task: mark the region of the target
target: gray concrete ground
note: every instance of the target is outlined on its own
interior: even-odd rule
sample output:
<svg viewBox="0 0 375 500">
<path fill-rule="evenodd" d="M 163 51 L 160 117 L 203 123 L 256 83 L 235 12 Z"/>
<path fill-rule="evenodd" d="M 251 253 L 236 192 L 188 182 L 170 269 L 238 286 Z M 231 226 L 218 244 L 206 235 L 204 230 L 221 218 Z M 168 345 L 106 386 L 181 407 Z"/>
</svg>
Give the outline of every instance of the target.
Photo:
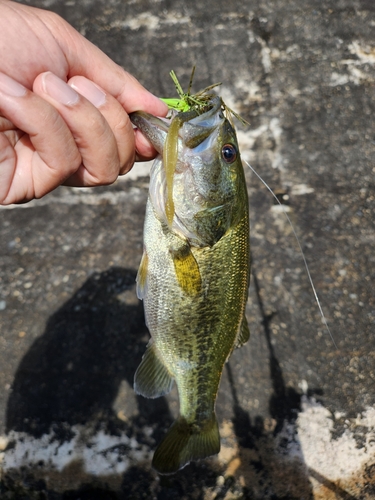
<svg viewBox="0 0 375 500">
<path fill-rule="evenodd" d="M 217 407 L 222 437 L 221 455 L 191 465 L 171 478 L 159 478 L 149 467 L 154 448 L 178 411 L 177 394 L 151 401 L 133 395 L 132 379 L 148 339 L 141 306 L 135 296 L 134 281 L 141 254 L 143 217 L 148 185 L 147 172 L 136 164 L 131 175 L 109 187 L 86 190 L 60 188 L 40 201 L 0 210 L 0 443 L 2 463 L 2 498 L 11 499 L 263 499 L 375 499 L 375 296 L 374 289 L 375 267 L 375 155 L 375 3 L 371 0 L 287 0 L 198 2 L 193 0 L 80 1 L 34 0 L 27 3 L 56 11 L 157 95 L 173 97 L 174 87 L 167 73 L 174 68 L 185 87 L 193 64 L 197 64 L 195 90 L 220 80 L 223 100 L 250 122 L 250 127 L 238 127 L 243 160 L 248 160 L 282 200 L 298 234 L 336 344 L 332 342 L 322 323 L 292 231 L 269 193 L 251 171 L 247 171 L 251 213 L 252 277 L 247 313 L 252 335 L 249 344 L 235 352 L 224 371 Z"/>
</svg>

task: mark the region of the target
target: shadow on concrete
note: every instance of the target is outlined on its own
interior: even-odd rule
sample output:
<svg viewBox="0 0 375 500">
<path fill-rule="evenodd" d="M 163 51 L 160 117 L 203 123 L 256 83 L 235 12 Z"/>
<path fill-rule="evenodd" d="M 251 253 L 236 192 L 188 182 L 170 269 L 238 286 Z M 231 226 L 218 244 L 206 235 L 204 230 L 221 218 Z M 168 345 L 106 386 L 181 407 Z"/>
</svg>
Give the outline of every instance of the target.
<svg viewBox="0 0 375 500">
<path fill-rule="evenodd" d="M 289 422 L 295 420 L 301 408 L 301 395 L 293 388 L 286 388 L 281 367 L 275 353 L 271 340 L 271 335 L 270 324 L 273 318 L 274 313 L 267 315 L 265 311 L 256 274 L 253 272 L 253 280 L 261 316 L 263 318 L 262 322 L 265 336 L 269 353 L 269 358 L 270 374 L 273 387 L 273 393 L 269 402 L 270 416 L 276 420 L 276 426 L 273 434 L 280 432 L 286 420 Z"/>
<path fill-rule="evenodd" d="M 75 424 L 84 424 L 97 417 L 109 425 L 120 425 L 121 421 L 117 419 L 112 408 L 122 381 L 126 380 L 132 388 L 134 374 L 144 352 L 147 336 L 142 303 L 131 300 L 131 306 L 117 297 L 134 287 L 136 272 L 132 270 L 115 267 L 101 273 L 94 273 L 75 294 L 55 313 L 50 317 L 43 335 L 35 341 L 21 362 L 16 374 L 7 409 L 7 431 L 22 431 L 37 437 L 52 430 L 63 440 L 69 437 L 70 427 Z M 171 419 L 165 398 L 152 401 L 139 397 L 137 401 L 140 414 L 147 417 L 147 423 Z"/>
</svg>

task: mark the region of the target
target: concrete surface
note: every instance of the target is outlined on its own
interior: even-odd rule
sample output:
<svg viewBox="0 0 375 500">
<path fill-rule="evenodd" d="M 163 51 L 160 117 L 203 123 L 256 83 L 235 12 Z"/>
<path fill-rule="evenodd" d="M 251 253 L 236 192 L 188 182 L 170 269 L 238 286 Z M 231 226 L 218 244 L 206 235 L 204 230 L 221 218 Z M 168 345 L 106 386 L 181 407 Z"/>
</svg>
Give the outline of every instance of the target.
<svg viewBox="0 0 375 500">
<path fill-rule="evenodd" d="M 174 87 L 167 73 L 173 68 L 186 88 L 192 65 L 197 64 L 195 90 L 222 80 L 221 96 L 251 124 L 238 130 L 243 159 L 249 161 L 283 201 L 298 234 L 336 345 L 323 326 L 292 231 L 269 193 L 250 170 L 246 171 L 250 198 L 253 269 L 247 313 L 252 335 L 249 344 L 234 353 L 225 369 L 217 405 L 222 437 L 221 455 L 191 465 L 171 478 L 159 478 L 149 467 L 154 448 L 178 411 L 177 394 L 151 401 L 133 395 L 132 379 L 148 339 L 141 306 L 135 297 L 134 280 L 141 255 L 143 215 L 147 193 L 148 173 L 136 165 L 132 174 L 110 187 L 87 190 L 61 188 L 38 202 L 0 210 L 0 443 L 2 463 L 1 498 L 8 499 L 254 499 L 375 499 L 375 295 L 374 290 L 375 268 L 375 128 L 375 3 L 371 0 L 313 0 L 217 1 L 208 3 L 190 0 L 82 1 L 33 0 L 27 3 L 55 10 L 159 96 L 174 96 Z"/>
</svg>

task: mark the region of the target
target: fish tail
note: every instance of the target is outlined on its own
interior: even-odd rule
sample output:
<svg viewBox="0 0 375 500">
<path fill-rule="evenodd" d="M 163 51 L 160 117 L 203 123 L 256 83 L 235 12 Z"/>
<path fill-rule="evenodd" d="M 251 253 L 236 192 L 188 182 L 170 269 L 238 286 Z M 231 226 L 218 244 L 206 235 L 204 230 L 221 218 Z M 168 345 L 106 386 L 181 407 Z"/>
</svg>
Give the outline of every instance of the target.
<svg viewBox="0 0 375 500">
<path fill-rule="evenodd" d="M 199 424 L 195 423 L 188 423 L 184 417 L 180 417 L 175 421 L 162 441 L 157 448 L 154 455 L 152 463 L 153 468 L 160 474 L 172 474 L 176 472 L 187 465 L 190 461 L 204 458 L 216 454 L 220 451 L 220 437 L 217 420 L 213 412 L 212 417 Z"/>
</svg>

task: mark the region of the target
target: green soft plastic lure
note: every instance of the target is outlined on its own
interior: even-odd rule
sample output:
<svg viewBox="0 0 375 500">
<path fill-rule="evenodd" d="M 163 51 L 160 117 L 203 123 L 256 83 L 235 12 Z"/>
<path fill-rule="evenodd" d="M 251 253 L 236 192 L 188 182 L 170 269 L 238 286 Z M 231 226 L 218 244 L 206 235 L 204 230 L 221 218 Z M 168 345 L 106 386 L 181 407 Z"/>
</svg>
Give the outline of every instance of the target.
<svg viewBox="0 0 375 500">
<path fill-rule="evenodd" d="M 210 104 L 208 104 L 215 95 L 209 91 L 222 84 L 221 83 L 217 83 L 205 88 L 196 94 L 191 94 L 191 89 L 195 71 L 195 65 L 192 70 L 188 90 L 185 94 L 173 69 L 170 73 L 170 75 L 175 85 L 176 90 L 180 98 L 162 98 L 161 100 L 166 103 L 169 108 L 181 112 L 185 112 L 195 110 L 200 114 L 206 111 Z"/>
<path fill-rule="evenodd" d="M 169 108 L 179 112 L 185 112 L 195 110 L 199 114 L 205 113 L 210 109 L 212 100 L 215 95 L 211 90 L 223 84 L 220 82 L 213 84 L 207 87 L 195 94 L 191 94 L 191 89 L 195 71 L 195 67 L 194 65 L 191 75 L 187 92 L 185 94 L 173 69 L 170 73 L 170 75 L 175 85 L 176 90 L 180 98 L 161 98 L 162 101 L 166 103 Z M 222 109 L 226 112 L 226 116 L 233 126 L 231 118 L 233 116 L 243 124 L 248 125 L 250 124 L 226 105 L 222 99 L 221 100 Z"/>
</svg>

